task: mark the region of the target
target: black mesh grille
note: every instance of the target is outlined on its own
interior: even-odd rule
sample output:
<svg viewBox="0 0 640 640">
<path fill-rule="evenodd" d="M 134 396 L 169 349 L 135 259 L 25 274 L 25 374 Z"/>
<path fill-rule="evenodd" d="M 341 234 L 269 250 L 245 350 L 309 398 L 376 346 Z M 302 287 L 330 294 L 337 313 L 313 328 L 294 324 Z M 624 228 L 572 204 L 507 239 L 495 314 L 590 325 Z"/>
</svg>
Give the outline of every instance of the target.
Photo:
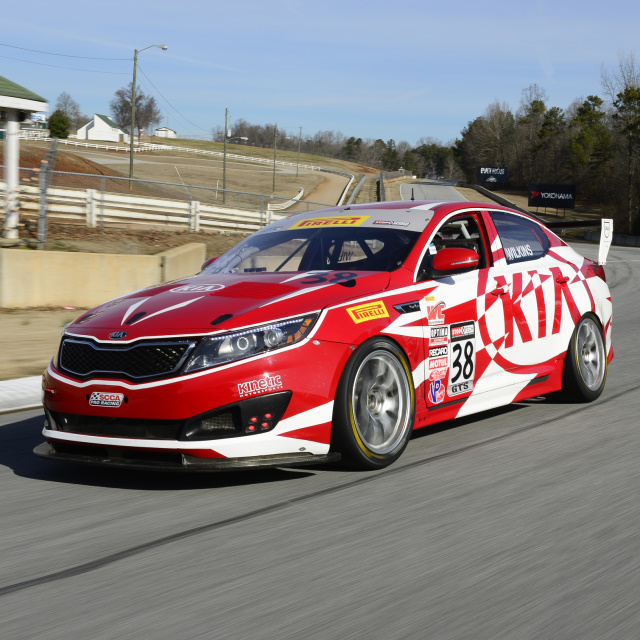
<svg viewBox="0 0 640 640">
<path fill-rule="evenodd" d="M 51 412 L 57 430 L 82 434 L 109 437 L 122 437 L 144 439 L 177 440 L 184 425 L 184 420 L 164 420 L 138 419 L 69 414 Z"/>
<path fill-rule="evenodd" d="M 167 342 L 145 343 L 127 346 L 99 346 L 87 341 L 65 339 L 61 348 L 60 365 L 61 369 L 75 376 L 83 378 L 95 374 L 122 377 L 135 380 L 169 375 L 178 369 L 195 344 L 194 342 Z"/>
</svg>

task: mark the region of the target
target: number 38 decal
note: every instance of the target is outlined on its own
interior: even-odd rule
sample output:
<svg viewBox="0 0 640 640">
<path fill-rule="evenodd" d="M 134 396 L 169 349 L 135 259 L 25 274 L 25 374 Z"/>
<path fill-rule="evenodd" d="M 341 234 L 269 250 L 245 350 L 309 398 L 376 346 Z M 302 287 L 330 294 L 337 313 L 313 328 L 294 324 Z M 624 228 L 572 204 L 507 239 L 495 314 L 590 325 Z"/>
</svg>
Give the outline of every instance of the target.
<svg viewBox="0 0 640 640">
<path fill-rule="evenodd" d="M 473 390 L 474 383 L 475 363 L 475 325 L 473 321 L 460 323 L 451 325 L 451 368 L 447 393 L 450 396 L 458 395 Z"/>
</svg>

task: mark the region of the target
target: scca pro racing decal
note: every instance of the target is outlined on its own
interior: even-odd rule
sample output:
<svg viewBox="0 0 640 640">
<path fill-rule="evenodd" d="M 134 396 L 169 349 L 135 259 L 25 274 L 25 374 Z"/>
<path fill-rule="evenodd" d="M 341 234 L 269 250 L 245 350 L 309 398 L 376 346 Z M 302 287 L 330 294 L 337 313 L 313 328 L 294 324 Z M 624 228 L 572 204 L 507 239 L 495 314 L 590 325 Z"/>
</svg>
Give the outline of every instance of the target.
<svg viewBox="0 0 640 640">
<path fill-rule="evenodd" d="M 475 362 L 475 323 L 471 321 L 451 325 L 451 369 L 447 391 L 448 396 L 453 396 L 472 391 L 474 384 Z"/>
<path fill-rule="evenodd" d="M 283 385 L 280 375 L 271 376 L 267 375 L 263 378 L 238 384 L 238 391 L 240 398 L 277 390 L 282 389 Z"/>
<path fill-rule="evenodd" d="M 124 399 L 124 395 L 120 393 L 96 392 L 92 392 L 89 401 L 90 406 L 113 407 L 120 407 Z"/>
</svg>

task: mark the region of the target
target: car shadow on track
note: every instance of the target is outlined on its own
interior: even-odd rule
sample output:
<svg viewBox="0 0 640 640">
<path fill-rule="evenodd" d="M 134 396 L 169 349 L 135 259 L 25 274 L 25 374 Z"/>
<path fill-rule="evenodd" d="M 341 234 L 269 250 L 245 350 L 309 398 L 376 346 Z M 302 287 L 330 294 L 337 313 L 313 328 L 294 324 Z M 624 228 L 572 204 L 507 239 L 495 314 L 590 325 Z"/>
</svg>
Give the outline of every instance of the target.
<svg viewBox="0 0 640 640">
<path fill-rule="evenodd" d="M 173 491 L 216 488 L 281 482 L 294 480 L 313 475 L 313 471 L 302 469 L 285 469 L 279 468 L 262 470 L 202 473 L 165 472 L 153 470 L 112 469 L 85 465 L 47 461 L 35 456 L 33 449 L 43 441 L 42 430 L 44 416 L 40 415 L 26 419 L 20 419 L 21 414 L 16 413 L 16 421 L 0 426 L 0 465 L 10 468 L 17 476 L 50 482 L 125 489 L 156 491 Z"/>
</svg>

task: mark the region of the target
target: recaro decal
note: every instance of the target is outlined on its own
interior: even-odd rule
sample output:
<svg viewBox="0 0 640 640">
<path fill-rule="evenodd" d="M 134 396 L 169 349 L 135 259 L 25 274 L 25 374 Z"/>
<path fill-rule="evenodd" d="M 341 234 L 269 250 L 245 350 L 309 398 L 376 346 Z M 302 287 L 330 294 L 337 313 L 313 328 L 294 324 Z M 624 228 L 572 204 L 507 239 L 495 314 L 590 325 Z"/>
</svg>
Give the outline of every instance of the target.
<svg viewBox="0 0 640 640">
<path fill-rule="evenodd" d="M 322 217 L 310 218 L 299 221 L 292 225 L 289 229 L 295 229 L 321 227 L 327 227 L 360 226 L 371 216 L 326 216 Z"/>
<path fill-rule="evenodd" d="M 360 324 L 359 323 L 384 317 L 390 317 L 383 301 L 377 301 L 351 307 L 346 309 L 355 324 Z"/>
</svg>

